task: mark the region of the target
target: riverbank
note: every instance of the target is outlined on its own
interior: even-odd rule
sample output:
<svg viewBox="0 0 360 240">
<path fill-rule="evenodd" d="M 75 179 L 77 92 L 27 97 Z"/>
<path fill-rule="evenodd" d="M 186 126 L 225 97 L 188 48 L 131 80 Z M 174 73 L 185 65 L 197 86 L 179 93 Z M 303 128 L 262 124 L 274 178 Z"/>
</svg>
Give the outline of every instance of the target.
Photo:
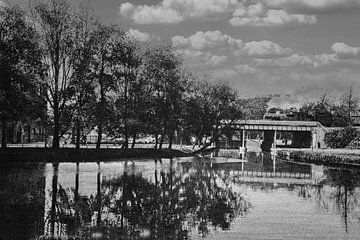
<svg viewBox="0 0 360 240">
<path fill-rule="evenodd" d="M 277 155 L 282 159 L 300 163 L 308 163 L 327 166 L 336 167 L 360 168 L 360 154 L 359 150 L 345 149 L 318 149 L 314 150 L 308 149 L 292 149 L 294 150 L 286 149 L 282 149 L 277 151 Z"/>
<path fill-rule="evenodd" d="M 80 148 L 82 149 L 66 148 L 53 149 L 51 148 L 13 148 L 0 149 L 0 163 L 9 162 L 68 162 L 85 161 L 89 162 L 121 160 L 131 158 L 161 158 L 182 157 L 186 157 L 194 155 L 194 153 L 177 149 L 154 149 L 146 148 L 124 149 L 92 149 Z"/>
</svg>

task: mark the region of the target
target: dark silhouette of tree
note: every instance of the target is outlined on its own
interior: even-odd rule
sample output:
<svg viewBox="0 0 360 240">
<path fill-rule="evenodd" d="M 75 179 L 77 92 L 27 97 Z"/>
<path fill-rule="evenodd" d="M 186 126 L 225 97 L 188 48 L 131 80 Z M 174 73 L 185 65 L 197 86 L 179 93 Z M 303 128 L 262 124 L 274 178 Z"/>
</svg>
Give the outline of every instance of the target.
<svg viewBox="0 0 360 240">
<path fill-rule="evenodd" d="M 157 141 L 159 134 L 160 136 L 159 146 L 156 141 L 156 145 L 161 150 L 166 135 L 172 136 L 175 130 L 176 120 L 179 116 L 182 93 L 184 92 L 183 84 L 181 76 L 181 65 L 182 61 L 180 57 L 176 55 L 171 47 L 167 45 L 151 46 L 145 54 L 145 67 L 144 74 L 149 79 L 151 87 L 151 93 L 149 113 L 150 127 Z"/>
<path fill-rule="evenodd" d="M 351 116 L 356 113 L 358 112 L 359 97 L 355 96 L 354 90 L 352 84 L 347 90 L 345 94 L 341 97 L 341 106 L 346 113 L 346 115 L 348 119 L 348 125 L 351 126 L 352 126 L 353 123 L 352 122 Z"/>
<path fill-rule="evenodd" d="M 109 98 L 109 92 L 114 88 L 115 80 L 112 74 L 111 70 L 112 66 L 111 62 L 112 48 L 113 43 L 121 39 L 124 33 L 116 26 L 107 26 L 99 23 L 93 35 L 92 36 L 94 44 L 93 53 L 91 60 L 91 76 L 95 83 L 95 88 L 96 102 L 93 108 L 95 117 L 95 125 L 97 126 L 98 136 L 96 147 L 98 149 L 100 148 L 102 135 L 104 131 L 104 127 L 109 126 L 109 122 L 111 118 L 111 106 Z M 111 129 L 108 130 L 112 131 Z"/>
<path fill-rule="evenodd" d="M 94 121 L 92 108 L 95 104 L 96 99 L 95 92 L 95 85 L 94 80 L 91 75 L 91 61 L 94 50 L 95 41 L 93 36 L 97 25 L 97 19 L 89 13 L 88 9 L 86 7 L 79 11 L 75 16 L 73 25 L 75 38 L 78 41 L 74 41 L 74 50 L 70 56 L 73 67 L 72 81 L 71 82 L 72 97 L 74 108 L 73 118 L 74 120 L 74 138 L 77 150 L 80 146 L 81 136 L 85 129 L 91 128 L 91 123 Z"/>
<path fill-rule="evenodd" d="M 0 101 L 0 117 L 2 129 L 1 130 L 2 134 L 1 147 L 5 149 L 7 141 L 7 123 L 10 121 L 23 121 L 27 118 L 35 119 L 44 113 L 44 107 L 41 107 L 41 100 L 38 94 L 41 90 L 39 82 L 42 71 L 41 54 L 40 47 L 38 43 L 38 36 L 34 28 L 26 19 L 26 13 L 17 7 L 10 7 L 4 6 L 0 8 Z"/>
<path fill-rule="evenodd" d="M 46 99 L 50 106 L 53 125 L 53 139 L 52 148 L 58 148 L 60 138 L 67 130 L 70 125 L 72 114 L 72 106 L 68 103 L 71 96 L 71 76 L 73 72 L 71 57 L 70 57 L 74 50 L 74 46 L 73 15 L 71 11 L 70 6 L 66 0 L 49 0 L 45 1 L 36 1 L 32 9 L 34 18 L 41 38 L 41 43 L 43 51 L 43 60 L 47 66 L 47 74 L 45 80 L 45 84 L 47 91 Z"/>
</svg>

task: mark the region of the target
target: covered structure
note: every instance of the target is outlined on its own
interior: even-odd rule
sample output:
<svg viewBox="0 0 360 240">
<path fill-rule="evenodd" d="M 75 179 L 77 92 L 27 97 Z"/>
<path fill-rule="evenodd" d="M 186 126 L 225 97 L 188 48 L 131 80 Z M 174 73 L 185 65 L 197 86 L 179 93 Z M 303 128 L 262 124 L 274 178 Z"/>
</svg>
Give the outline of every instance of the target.
<svg viewBox="0 0 360 240">
<path fill-rule="evenodd" d="M 265 120 L 239 120 L 230 124 L 230 129 L 227 135 L 227 139 L 229 139 L 230 144 L 226 144 L 231 148 L 235 149 L 239 147 L 246 147 L 246 140 L 248 139 L 249 133 L 258 131 L 262 135 L 257 137 L 261 140 L 261 147 L 263 151 L 270 151 L 271 148 L 277 148 L 277 140 L 280 135 L 285 136 L 283 140 L 286 146 L 288 136 L 291 135 L 290 143 L 287 147 L 300 148 L 320 148 L 324 146 L 324 137 L 326 130 L 319 122 L 313 121 L 287 121 Z M 235 138 L 231 136 L 235 136 L 242 141 L 237 144 L 232 143 L 231 140 Z M 228 126 L 229 123 L 223 123 Z"/>
</svg>

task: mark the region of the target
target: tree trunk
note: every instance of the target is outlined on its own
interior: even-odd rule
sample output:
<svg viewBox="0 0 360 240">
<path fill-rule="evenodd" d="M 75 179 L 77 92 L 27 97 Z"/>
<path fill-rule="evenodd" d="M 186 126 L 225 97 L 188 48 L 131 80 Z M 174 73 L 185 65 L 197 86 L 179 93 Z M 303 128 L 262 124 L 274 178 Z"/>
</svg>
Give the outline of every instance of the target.
<svg viewBox="0 0 360 240">
<path fill-rule="evenodd" d="M 159 147 L 159 149 L 162 149 L 162 147 L 164 140 L 166 132 L 166 127 L 167 123 L 168 122 L 164 121 L 164 125 L 162 133 L 160 140 Z"/>
<path fill-rule="evenodd" d="M 59 137 L 60 132 L 60 128 L 59 124 L 60 126 L 59 119 L 59 113 L 57 112 L 55 112 L 57 110 L 54 110 L 54 125 L 53 138 L 52 148 L 56 149 L 60 147 L 60 135 Z"/>
<path fill-rule="evenodd" d="M 98 134 L 96 146 L 96 149 L 100 149 L 102 137 L 102 124 L 101 122 L 98 126 Z"/>
<path fill-rule="evenodd" d="M 154 134 L 155 138 L 155 147 L 153 148 L 157 149 L 158 147 L 158 134 L 156 133 Z"/>
<path fill-rule="evenodd" d="M 173 142 L 174 138 L 174 134 L 172 131 L 169 135 L 169 144 L 168 149 L 171 149 L 172 147 Z"/>
<path fill-rule="evenodd" d="M 28 129 L 28 138 L 27 142 L 30 143 L 31 141 L 31 124 L 29 124 Z"/>
<path fill-rule="evenodd" d="M 7 146 L 7 123 L 5 119 L 2 119 L 1 123 L 2 127 L 2 135 L 1 144 L 1 148 L 6 148 Z"/>
<path fill-rule="evenodd" d="M 136 131 L 134 131 L 133 136 L 133 140 L 132 144 L 131 149 L 134 149 L 136 141 L 136 134 L 137 136 Z"/>
<path fill-rule="evenodd" d="M 80 147 L 80 139 L 81 135 L 80 137 L 81 133 L 80 124 L 80 120 L 76 120 L 76 149 L 78 149 L 79 151 Z"/>
<path fill-rule="evenodd" d="M 125 123 L 124 130 L 124 138 L 125 136 L 124 142 L 122 148 L 127 149 L 128 149 L 128 144 L 129 140 L 128 131 L 126 124 Z"/>
</svg>

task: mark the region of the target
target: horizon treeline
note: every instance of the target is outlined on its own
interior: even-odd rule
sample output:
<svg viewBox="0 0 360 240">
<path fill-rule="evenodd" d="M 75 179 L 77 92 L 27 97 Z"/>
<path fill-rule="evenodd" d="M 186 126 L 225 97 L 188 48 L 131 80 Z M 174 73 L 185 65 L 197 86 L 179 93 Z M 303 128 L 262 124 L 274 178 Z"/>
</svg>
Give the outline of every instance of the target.
<svg viewBox="0 0 360 240">
<path fill-rule="evenodd" d="M 241 118 L 237 92 L 226 82 L 210 82 L 193 75 L 185 69 L 182 57 L 174 51 L 169 43 L 164 41 L 150 42 L 141 42 L 128 34 L 118 25 L 105 25 L 86 8 L 72 8 L 67 0 L 34 1 L 30 7 L 30 11 L 26 12 L 18 6 L 2 6 L 0 13 L 0 31 L 1 57 L 0 114 L 2 130 L 2 147 L 6 147 L 6 131 L 8 123 L 16 121 L 25 123 L 40 119 L 42 124 L 47 130 L 47 135 L 52 136 L 52 148 L 59 148 L 61 136 L 70 132 L 74 135 L 76 147 L 79 148 L 82 137 L 92 129 L 97 128 L 98 138 L 96 147 L 100 148 L 103 133 L 115 137 L 124 136 L 124 149 L 129 147 L 129 139 L 141 134 L 153 134 L 156 140 L 156 147 L 161 148 L 166 137 L 170 148 L 176 135 L 195 136 L 200 139 L 211 136 L 215 140 L 213 131 L 220 128 L 220 122 L 224 119 L 235 120 Z"/>
<path fill-rule="evenodd" d="M 136 39 L 122 29 L 120 25 L 106 25 L 85 6 L 73 8 L 67 0 L 38 0 L 31 2 L 28 12 L 17 6 L 0 6 L 0 110 L 2 149 L 7 146 L 6 130 L 9 123 L 16 122 L 25 125 L 36 120 L 45 128 L 44 141 L 47 141 L 48 136 L 52 136 L 52 147 L 58 149 L 62 135 L 71 133 L 77 149 L 85 135 L 95 128 L 98 135 L 96 147 L 100 148 L 103 134 L 114 137 L 124 137 L 123 148 L 134 147 L 136 137 L 140 135 L 153 135 L 156 141 L 156 147 L 161 149 L 166 138 L 170 149 L 174 140 L 180 138 L 187 142 L 192 135 L 199 141 L 204 138 L 210 138 L 210 143 L 217 142 L 226 129 L 223 119 L 229 124 L 240 119 L 261 119 L 267 110 L 271 96 L 240 99 L 236 90 L 226 81 L 213 81 L 189 72 L 185 67 L 183 59 L 172 47 L 170 42 L 158 40 L 143 42 Z M 335 108 L 323 99 L 316 103 L 307 103 L 299 110 L 304 113 L 301 120 L 317 120 L 327 126 L 351 124 L 350 115 L 356 110 L 358 101 L 351 90 L 343 99 L 343 103 Z M 135 140 L 129 144 L 131 138 Z"/>
</svg>

